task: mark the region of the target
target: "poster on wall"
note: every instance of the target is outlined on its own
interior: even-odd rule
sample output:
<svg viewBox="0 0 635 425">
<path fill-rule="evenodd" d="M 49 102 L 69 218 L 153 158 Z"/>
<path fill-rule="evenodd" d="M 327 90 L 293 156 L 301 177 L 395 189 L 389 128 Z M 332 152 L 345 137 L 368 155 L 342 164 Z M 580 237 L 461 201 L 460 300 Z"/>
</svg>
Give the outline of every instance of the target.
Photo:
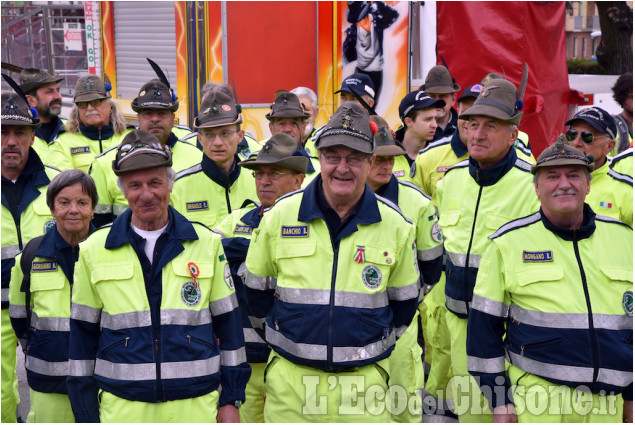
<svg viewBox="0 0 635 425">
<path fill-rule="evenodd" d="M 398 105 L 407 92 L 408 50 L 408 2 L 392 1 L 350 1 L 340 3 L 340 34 L 341 48 L 339 54 L 340 81 L 354 73 L 366 74 L 374 84 L 375 100 L 374 110 L 386 119 L 392 127 L 399 124 Z"/>
</svg>

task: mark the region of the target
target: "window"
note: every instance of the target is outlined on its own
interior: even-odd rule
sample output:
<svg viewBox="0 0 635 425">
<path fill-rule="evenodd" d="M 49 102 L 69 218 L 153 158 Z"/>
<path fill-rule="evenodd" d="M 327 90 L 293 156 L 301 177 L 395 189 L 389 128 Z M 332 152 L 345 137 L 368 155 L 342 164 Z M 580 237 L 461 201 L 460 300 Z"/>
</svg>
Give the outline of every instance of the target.
<svg viewBox="0 0 635 425">
<path fill-rule="evenodd" d="M 115 46 L 117 89 L 117 98 L 134 99 L 138 94 L 141 86 L 153 78 L 157 78 L 156 74 L 145 58 L 150 58 L 158 64 L 169 79 L 171 86 L 175 89 L 177 80 L 176 61 L 175 8 L 174 2 L 130 2 L 116 1 L 114 5 Z M 183 94 L 176 95 L 183 98 Z"/>
</svg>

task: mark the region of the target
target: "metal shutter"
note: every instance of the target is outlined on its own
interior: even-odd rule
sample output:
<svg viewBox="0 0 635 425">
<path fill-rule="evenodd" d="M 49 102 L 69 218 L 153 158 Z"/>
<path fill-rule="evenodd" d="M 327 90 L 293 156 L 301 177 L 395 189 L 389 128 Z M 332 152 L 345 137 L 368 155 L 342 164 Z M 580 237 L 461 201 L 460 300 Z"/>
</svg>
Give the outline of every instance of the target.
<svg viewBox="0 0 635 425">
<path fill-rule="evenodd" d="M 118 98 L 131 99 L 136 98 L 142 85 L 151 79 L 157 76 L 147 61 L 146 57 L 158 63 L 168 78 L 173 89 L 175 89 L 177 80 L 176 69 L 175 3 L 170 1 L 138 2 L 113 1 L 114 12 L 115 57 L 117 77 L 116 85 Z"/>
</svg>

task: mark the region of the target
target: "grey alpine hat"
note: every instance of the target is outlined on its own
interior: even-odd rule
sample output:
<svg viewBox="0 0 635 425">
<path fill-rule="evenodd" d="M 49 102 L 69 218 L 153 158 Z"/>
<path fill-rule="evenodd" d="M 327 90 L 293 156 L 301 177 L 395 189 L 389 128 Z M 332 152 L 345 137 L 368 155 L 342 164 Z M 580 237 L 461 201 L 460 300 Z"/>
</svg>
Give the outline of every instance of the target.
<svg viewBox="0 0 635 425">
<path fill-rule="evenodd" d="M 458 118 L 468 120 L 470 116 L 480 115 L 495 118 L 511 124 L 518 125 L 523 114 L 521 96 L 515 85 L 510 81 L 503 79 L 493 79 L 485 85 L 475 101 L 472 107 L 462 113 Z"/>
<path fill-rule="evenodd" d="M 306 173 L 309 159 L 301 154 L 298 150 L 298 142 L 288 135 L 283 133 L 279 133 L 272 136 L 258 153 L 245 160 L 237 164 L 240 166 L 250 169 L 256 169 L 261 165 L 274 165 L 301 173 Z"/>
<path fill-rule="evenodd" d="M 20 73 L 19 78 L 20 86 L 24 93 L 27 94 L 47 84 L 54 83 L 58 83 L 64 79 L 63 77 L 53 76 L 42 70 L 35 68 L 25 68 Z"/>
<path fill-rule="evenodd" d="M 270 107 L 270 112 L 265 117 L 270 121 L 276 118 L 306 118 L 310 117 L 310 113 L 305 110 L 297 95 L 289 92 L 284 92 L 275 97 L 274 101 Z"/>
<path fill-rule="evenodd" d="M 73 101 L 74 103 L 83 102 L 88 102 L 99 99 L 106 99 L 111 98 L 110 90 L 113 89 L 107 76 L 105 77 L 105 81 L 93 74 L 89 74 L 81 77 L 76 84 Z"/>
<path fill-rule="evenodd" d="M 457 84 L 455 79 L 451 77 L 449 69 L 442 65 L 436 65 L 431 68 L 426 77 L 425 83 L 419 88 L 427 93 L 439 94 L 452 93 L 459 91 L 462 88 Z"/>
<path fill-rule="evenodd" d="M 137 113 L 145 109 L 166 109 L 174 112 L 179 108 L 179 103 L 174 92 L 159 79 L 155 78 L 143 85 L 137 97 L 131 102 L 131 108 Z"/>
<path fill-rule="evenodd" d="M 136 129 L 128 133 L 123 139 L 117 150 L 116 158 L 112 161 L 112 168 L 116 176 L 120 176 L 129 172 L 159 167 L 168 167 L 172 165 L 172 153 L 169 146 L 161 144 L 157 138 L 152 134 L 143 130 Z"/>
<path fill-rule="evenodd" d="M 233 124 L 239 124 L 243 122 L 242 115 L 239 109 L 239 105 L 236 105 L 233 98 L 223 91 L 214 91 L 207 94 L 202 101 L 200 111 L 194 122 L 194 128 L 210 128 Z"/>
<path fill-rule="evenodd" d="M 562 165 L 579 165 L 584 167 L 591 173 L 594 169 L 594 160 L 593 156 L 587 156 L 581 151 L 575 148 L 569 144 L 564 134 L 561 134 L 554 144 L 545 149 L 538 158 L 535 165 L 532 165 L 531 170 L 531 174 L 536 174 L 539 168 Z"/>
<path fill-rule="evenodd" d="M 370 116 L 370 121 L 376 124 L 378 130 L 374 135 L 375 145 L 376 143 L 375 155 L 380 156 L 397 156 L 406 154 L 406 150 L 402 144 L 396 140 L 395 134 L 383 117 L 376 115 Z"/>
<path fill-rule="evenodd" d="M 375 150 L 374 133 L 371 128 L 369 117 L 361 105 L 356 102 L 343 102 L 332 116 L 322 132 L 318 135 L 314 145 L 318 150 L 333 146 L 344 146 L 357 151 L 368 154 L 373 154 Z"/>
</svg>

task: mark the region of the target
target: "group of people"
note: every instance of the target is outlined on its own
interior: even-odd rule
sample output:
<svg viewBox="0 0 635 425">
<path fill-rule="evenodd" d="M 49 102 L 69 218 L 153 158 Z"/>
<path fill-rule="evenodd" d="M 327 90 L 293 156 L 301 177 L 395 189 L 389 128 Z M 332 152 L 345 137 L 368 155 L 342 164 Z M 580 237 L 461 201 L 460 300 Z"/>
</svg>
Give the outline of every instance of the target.
<svg viewBox="0 0 635 425">
<path fill-rule="evenodd" d="M 304 87 L 277 93 L 267 116 L 271 137 L 258 142 L 244 132 L 241 109 L 228 85 L 206 83 L 193 130 L 174 125 L 179 100 L 162 73 L 142 86 L 132 104 L 139 126 L 127 126 L 105 80 L 91 74 L 79 78 L 69 119 L 61 120 L 60 78 L 37 69 L 25 69 L 2 97 L 2 422 L 17 421 L 16 345 L 23 349 L 30 394 L 30 422 L 422 422 L 424 413 L 457 416 L 461 422 L 609 422 L 632 420 L 633 286 L 632 95 L 621 95 L 625 132 L 608 112 L 596 107 L 581 110 L 565 123 L 566 131 L 535 159 L 527 135 L 519 130 L 524 89 L 493 73 L 463 90 L 444 65 L 432 67 L 423 86 L 403 97 L 398 110 L 402 125 L 395 132 L 374 110 L 375 88 L 370 76 L 356 72 L 342 81 L 339 106 L 325 126 L 315 129 L 316 94 Z"/>
</svg>

